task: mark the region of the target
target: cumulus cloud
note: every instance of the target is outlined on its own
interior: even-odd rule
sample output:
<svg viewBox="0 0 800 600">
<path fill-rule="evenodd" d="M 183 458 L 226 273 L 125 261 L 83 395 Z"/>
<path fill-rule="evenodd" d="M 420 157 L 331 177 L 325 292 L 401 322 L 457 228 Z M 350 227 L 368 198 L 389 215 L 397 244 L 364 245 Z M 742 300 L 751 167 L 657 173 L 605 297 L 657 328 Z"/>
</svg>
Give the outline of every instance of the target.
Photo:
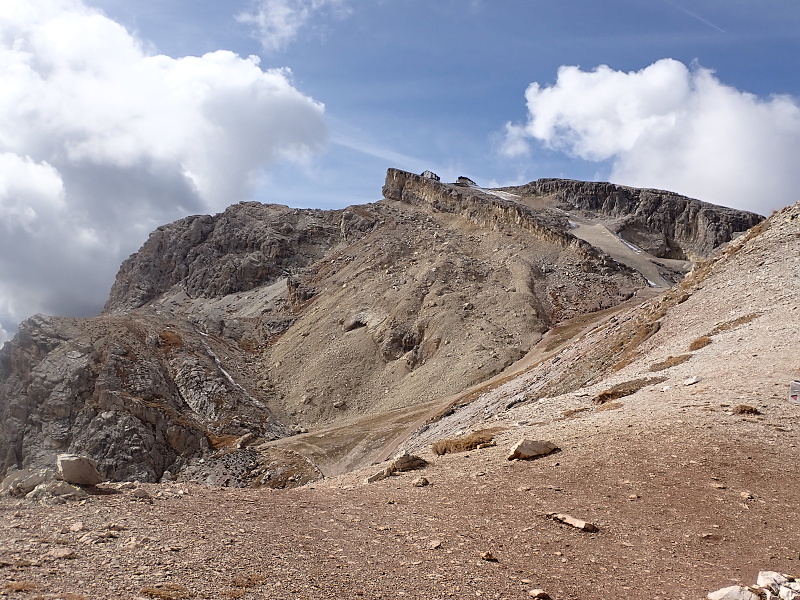
<svg viewBox="0 0 800 600">
<path fill-rule="evenodd" d="M 708 68 L 690 68 L 677 60 L 663 59 L 639 71 L 620 72 L 603 65 L 590 72 L 573 66 L 560 67 L 555 83 L 547 87 L 533 82 L 526 91 L 528 119 L 524 124 L 507 124 L 504 151 L 509 156 L 525 155 L 531 140 L 589 161 L 612 161 L 610 180 L 628 185 L 668 189 L 715 203 L 768 214 L 771 210 L 799 200 L 800 172 L 795 163 L 800 150 L 800 105 L 795 98 L 783 95 L 761 98 L 724 84 Z"/>
<path fill-rule="evenodd" d="M 349 12 L 348 0 L 258 0 L 251 10 L 240 13 L 236 17 L 238 21 L 254 27 L 258 38 L 266 51 L 273 51 L 282 49 L 296 37 L 301 29 L 307 26 L 315 15 L 343 15 Z"/>
<path fill-rule="evenodd" d="M 176 58 L 147 52 L 140 41 L 120 25 L 77 0 L 5 0 L 0 7 L 0 207 L 0 344 L 22 319 L 35 312 L 86 315 L 97 311 L 102 305 L 120 261 L 139 246 L 154 227 L 187 214 L 216 211 L 251 196 L 255 180 L 278 161 L 305 161 L 325 148 L 327 137 L 323 106 L 294 88 L 288 69 L 262 69 L 256 56 L 244 58 L 227 51 Z"/>
</svg>

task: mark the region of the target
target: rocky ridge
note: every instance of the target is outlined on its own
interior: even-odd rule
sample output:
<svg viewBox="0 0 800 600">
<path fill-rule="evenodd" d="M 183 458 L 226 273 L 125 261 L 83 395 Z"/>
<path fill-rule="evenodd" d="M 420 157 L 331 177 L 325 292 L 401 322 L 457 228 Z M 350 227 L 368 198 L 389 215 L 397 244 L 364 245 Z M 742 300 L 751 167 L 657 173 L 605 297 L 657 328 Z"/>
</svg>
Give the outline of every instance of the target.
<svg viewBox="0 0 800 600">
<path fill-rule="evenodd" d="M 591 182 L 546 178 L 521 186 L 501 189 L 524 197 L 552 198 L 568 210 L 588 211 L 614 220 L 613 230 L 633 243 L 643 243 L 647 251 L 658 257 L 678 258 L 707 256 L 718 246 L 733 239 L 737 234 L 754 226 L 763 219 L 760 215 L 706 203 L 664 190 L 642 189 L 601 182 Z"/>
</svg>

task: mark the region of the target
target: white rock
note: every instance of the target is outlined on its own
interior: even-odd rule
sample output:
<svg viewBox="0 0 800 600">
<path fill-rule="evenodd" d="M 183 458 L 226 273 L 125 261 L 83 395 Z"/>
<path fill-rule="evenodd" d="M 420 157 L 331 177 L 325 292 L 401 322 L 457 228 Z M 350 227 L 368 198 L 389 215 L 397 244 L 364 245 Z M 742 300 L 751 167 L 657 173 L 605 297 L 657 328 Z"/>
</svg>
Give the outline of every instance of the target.
<svg viewBox="0 0 800 600">
<path fill-rule="evenodd" d="M 781 585 L 789 581 L 789 579 L 783 574 L 773 571 L 762 571 L 758 573 L 757 582 L 757 586 L 768 589 L 776 593 Z"/>
<path fill-rule="evenodd" d="M 40 484 L 24 497 L 33 500 L 38 500 L 57 497 L 66 500 L 79 500 L 88 496 L 87 492 L 80 488 L 74 486 L 65 481 L 49 481 Z"/>
<path fill-rule="evenodd" d="M 694 376 L 685 380 L 683 383 L 684 386 L 690 386 L 699 383 L 702 379 L 698 376 Z"/>
<path fill-rule="evenodd" d="M 778 595 L 781 600 L 800 600 L 800 591 L 796 591 L 786 586 L 781 586 L 780 590 Z"/>
<path fill-rule="evenodd" d="M 102 482 L 104 479 L 97 470 L 97 464 L 95 460 L 74 454 L 61 454 L 57 456 L 57 465 L 59 476 L 69 483 L 80 485 L 95 485 Z"/>
<path fill-rule="evenodd" d="M 707 595 L 708 600 L 760 600 L 759 597 L 747 588 L 741 586 L 735 585 L 720 589 Z"/>
<path fill-rule="evenodd" d="M 0 486 L 0 495 L 23 496 L 34 490 L 37 486 L 46 481 L 54 479 L 54 473 L 48 469 L 34 470 L 25 469 L 12 472 L 5 478 Z"/>
</svg>

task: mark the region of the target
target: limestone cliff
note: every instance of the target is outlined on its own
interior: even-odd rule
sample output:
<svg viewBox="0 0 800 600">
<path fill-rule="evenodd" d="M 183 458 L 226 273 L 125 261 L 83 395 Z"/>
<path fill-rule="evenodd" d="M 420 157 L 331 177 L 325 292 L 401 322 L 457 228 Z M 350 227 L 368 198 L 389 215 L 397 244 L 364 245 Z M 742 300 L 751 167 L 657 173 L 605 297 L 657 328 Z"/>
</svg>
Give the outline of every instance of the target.
<svg viewBox="0 0 800 600">
<path fill-rule="evenodd" d="M 635 243 L 648 233 L 656 235 L 661 243 L 655 246 L 655 255 L 676 258 L 707 256 L 717 247 L 762 221 L 763 217 L 753 213 L 710 204 L 667 191 L 651 189 L 641 189 L 601 182 L 587 182 L 548 178 L 504 190 L 525 197 L 553 198 L 566 210 L 585 211 L 618 220 L 614 227 L 623 237 L 634 236 L 630 239 Z"/>
</svg>

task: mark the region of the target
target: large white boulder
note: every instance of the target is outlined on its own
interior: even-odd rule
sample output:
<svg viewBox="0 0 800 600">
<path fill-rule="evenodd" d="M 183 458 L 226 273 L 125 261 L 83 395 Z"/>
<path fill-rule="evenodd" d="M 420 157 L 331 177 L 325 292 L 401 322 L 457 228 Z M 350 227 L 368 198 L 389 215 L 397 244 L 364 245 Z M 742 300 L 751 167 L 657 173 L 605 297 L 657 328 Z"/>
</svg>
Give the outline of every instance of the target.
<svg viewBox="0 0 800 600">
<path fill-rule="evenodd" d="M 74 454 L 61 454 L 57 456 L 57 467 L 59 476 L 66 482 L 79 485 L 87 485 L 91 486 L 102 482 L 104 479 L 97 470 L 97 464 L 95 460 L 90 458 Z"/>
</svg>

